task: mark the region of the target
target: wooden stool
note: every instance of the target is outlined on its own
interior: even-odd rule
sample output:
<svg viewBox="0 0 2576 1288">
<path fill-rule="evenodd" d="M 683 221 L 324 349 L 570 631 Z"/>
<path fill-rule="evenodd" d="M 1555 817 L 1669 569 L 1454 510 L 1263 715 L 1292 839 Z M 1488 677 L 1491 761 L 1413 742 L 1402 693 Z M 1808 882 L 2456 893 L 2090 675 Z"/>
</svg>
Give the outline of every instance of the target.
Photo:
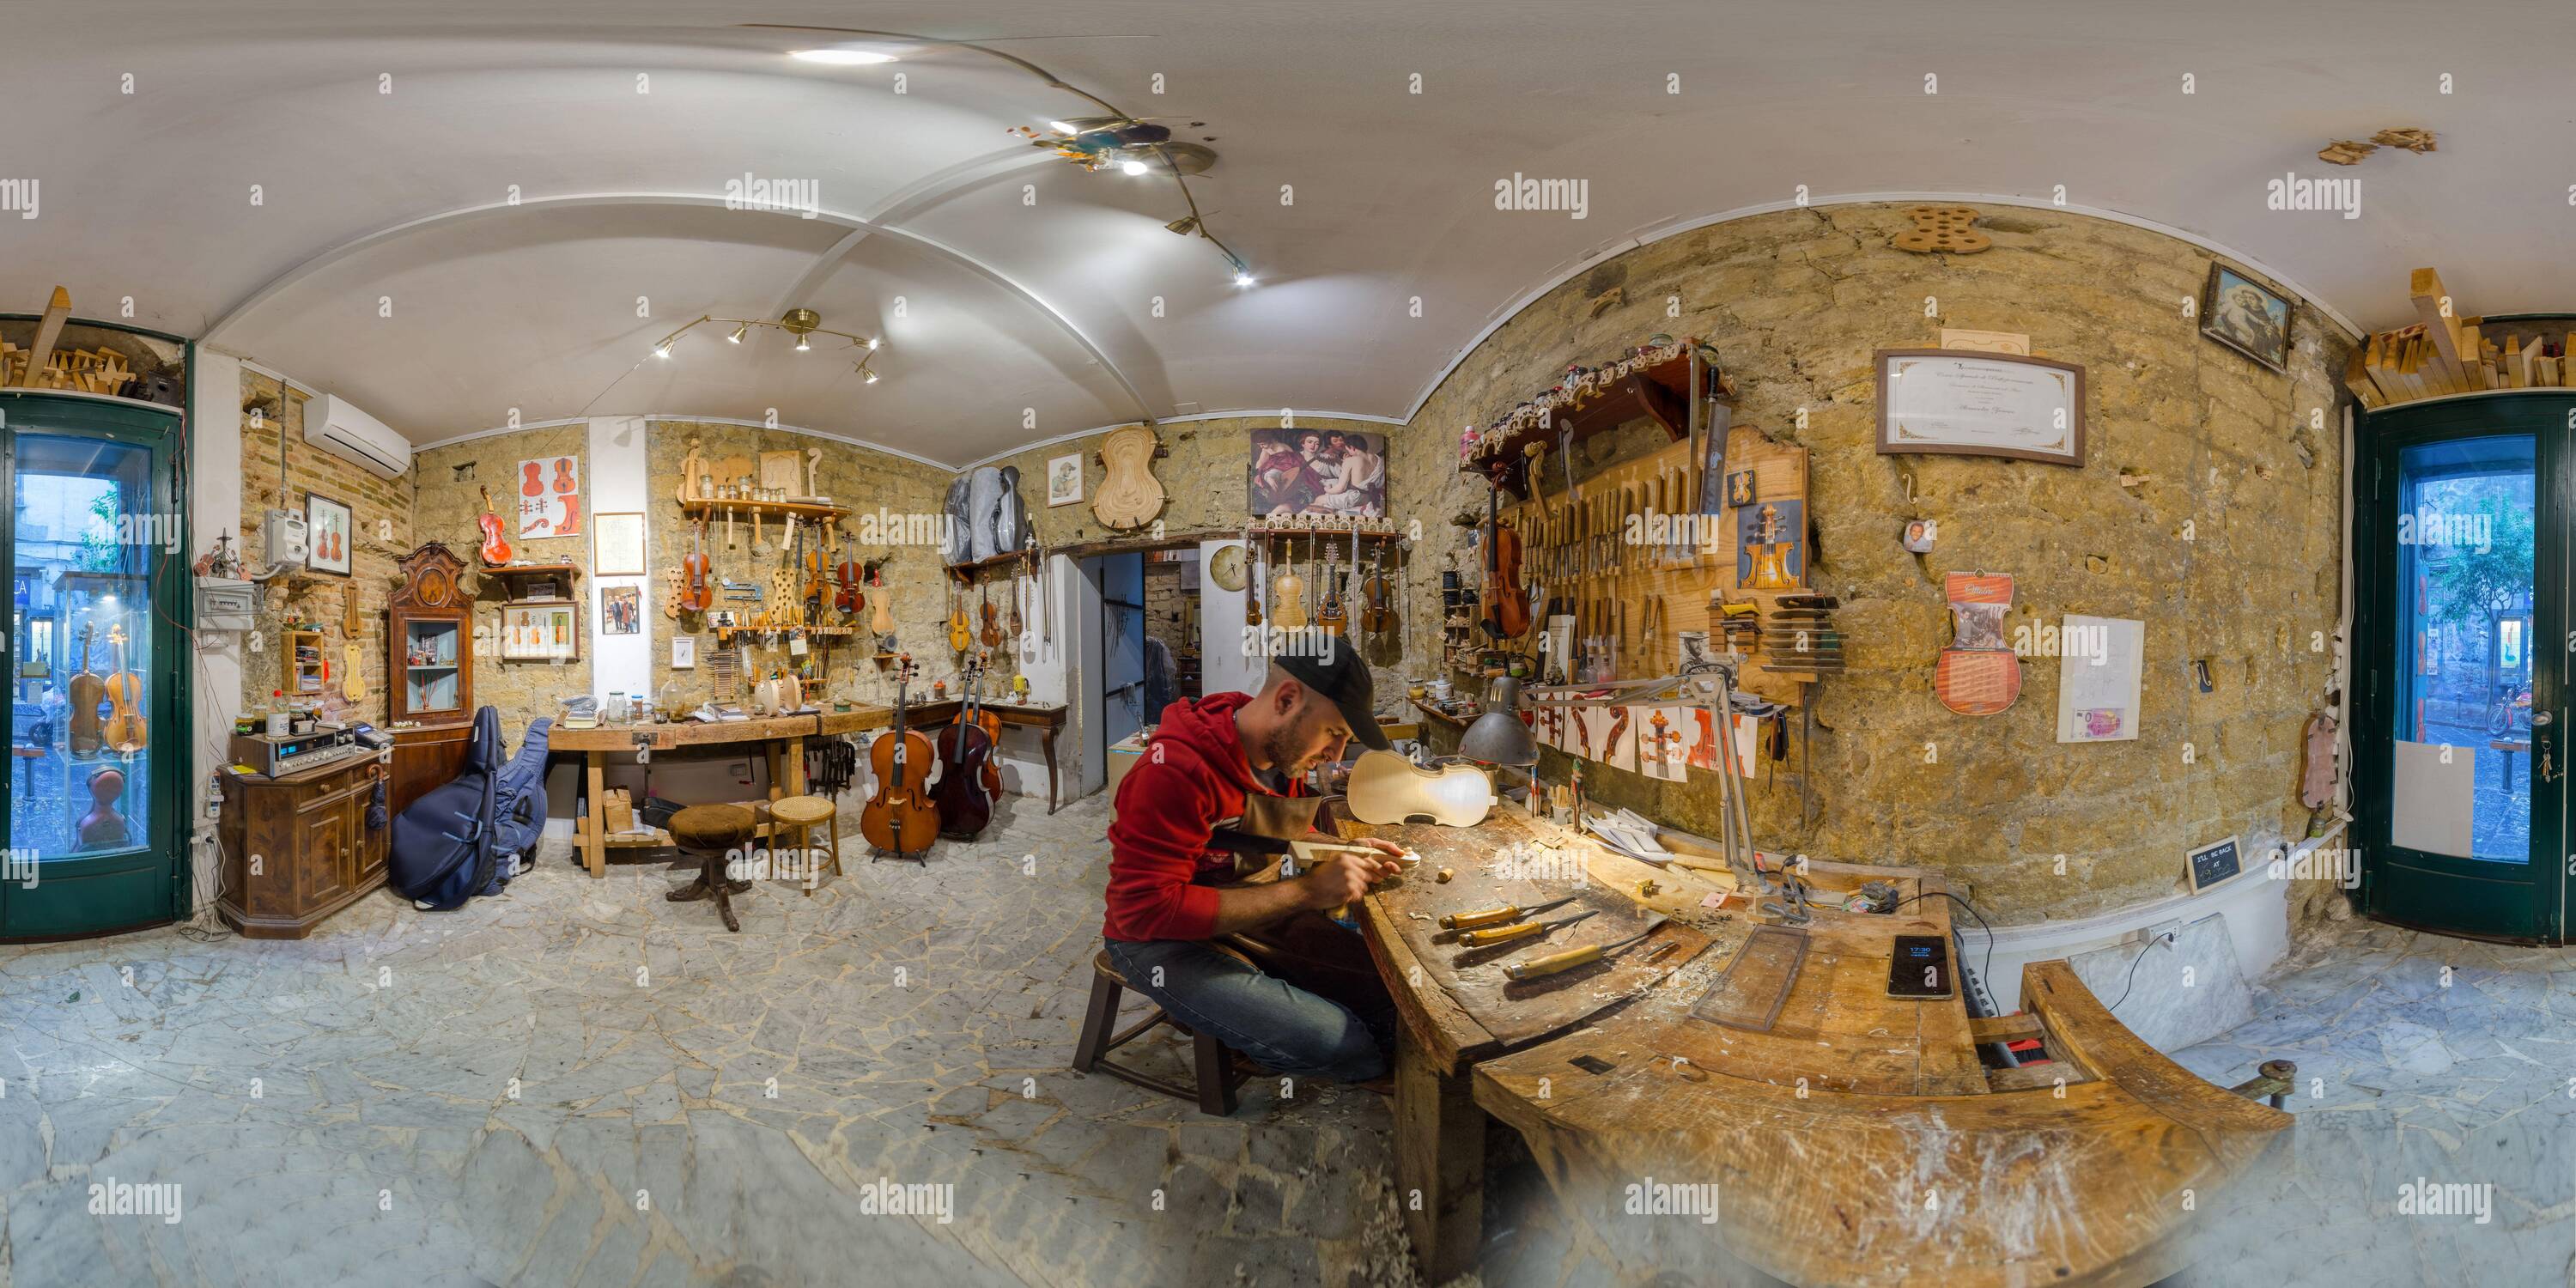
<svg viewBox="0 0 2576 1288">
<path fill-rule="evenodd" d="M 803 852 L 810 849 L 810 830 L 816 826 L 825 826 L 827 834 L 831 866 L 835 876 L 843 875 L 838 855 L 836 810 L 831 801 L 819 796 L 801 795 L 786 797 L 769 803 L 769 812 L 773 825 L 771 840 L 774 853 L 781 830 L 792 827 L 798 830 L 800 859 L 804 858 Z M 809 879 L 803 892 L 810 898 L 815 884 Z"/>
<path fill-rule="evenodd" d="M 671 819 L 670 830 L 679 849 L 700 859 L 700 872 L 694 883 L 666 894 L 666 899 L 677 902 L 714 899 L 727 930 L 739 933 L 739 923 L 728 896 L 749 891 L 751 882 L 730 880 L 723 872 L 728 852 L 738 852 L 752 836 L 756 821 L 751 811 L 734 805 L 695 805 L 680 810 Z"/>
<path fill-rule="evenodd" d="M 1204 1113 L 1229 1117 L 1237 1108 L 1237 1089 L 1250 1075 L 1235 1070 L 1232 1052 L 1214 1037 L 1193 1031 L 1156 1006 L 1148 1016 L 1124 1030 L 1113 1033 L 1122 993 L 1129 986 L 1104 949 L 1094 959 L 1095 976 L 1072 1066 L 1074 1071 L 1088 1073 L 1096 1070 L 1126 1082 L 1184 1100 L 1195 1100 Z M 1193 1038 L 1195 1087 L 1184 1087 L 1108 1060 L 1106 1055 L 1163 1023 Z"/>
</svg>

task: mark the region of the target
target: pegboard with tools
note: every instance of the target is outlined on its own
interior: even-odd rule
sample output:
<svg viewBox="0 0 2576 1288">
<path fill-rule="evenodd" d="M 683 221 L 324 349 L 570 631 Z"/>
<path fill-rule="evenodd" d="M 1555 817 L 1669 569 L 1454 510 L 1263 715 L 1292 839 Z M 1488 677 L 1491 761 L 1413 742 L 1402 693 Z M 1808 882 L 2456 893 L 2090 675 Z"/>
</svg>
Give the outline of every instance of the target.
<svg viewBox="0 0 2576 1288">
<path fill-rule="evenodd" d="M 1806 684 L 1841 667 L 1841 638 L 1831 625 L 1832 600 L 1811 593 L 1806 449 L 1773 442 L 1757 430 L 1739 426 L 1726 431 L 1724 452 L 1694 469 L 1688 439 L 1602 470 L 1567 487 L 1541 488 L 1532 499 L 1505 512 L 1524 545 L 1524 568 L 1539 608 L 1532 650 L 1550 653 L 1540 665 L 1571 683 L 1672 675 L 1683 665 L 1684 634 L 1695 636 L 1712 655 L 1732 646 L 1749 659 L 1740 679 L 1744 690 L 1779 703 L 1799 704 Z"/>
</svg>

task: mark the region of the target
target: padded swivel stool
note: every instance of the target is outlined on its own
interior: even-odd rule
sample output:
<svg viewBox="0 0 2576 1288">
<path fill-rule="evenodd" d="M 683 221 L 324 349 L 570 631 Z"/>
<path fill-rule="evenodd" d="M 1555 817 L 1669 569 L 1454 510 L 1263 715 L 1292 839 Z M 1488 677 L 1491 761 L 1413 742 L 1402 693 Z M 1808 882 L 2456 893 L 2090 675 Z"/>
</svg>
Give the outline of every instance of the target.
<svg viewBox="0 0 2576 1288">
<path fill-rule="evenodd" d="M 677 847 L 700 858 L 699 877 L 690 885 L 665 894 L 670 901 L 696 901 L 711 898 L 715 901 L 722 919 L 729 931 L 739 932 L 739 923 L 728 896 L 749 891 L 751 882 L 728 879 L 724 871 L 728 853 L 739 853 L 753 835 L 756 820 L 750 810 L 731 805 L 694 805 L 676 812 L 669 827 Z"/>
<path fill-rule="evenodd" d="M 811 851 L 810 832 L 815 826 L 822 826 L 827 834 L 831 867 L 835 876 L 843 875 L 838 854 L 836 811 L 832 801 L 812 794 L 786 797 L 769 803 L 769 813 L 773 823 L 771 835 L 772 846 L 775 851 L 781 831 L 790 827 L 797 830 L 800 861 L 804 859 L 804 851 Z M 805 882 L 805 895 L 811 897 L 815 882 L 810 879 Z"/>
<path fill-rule="evenodd" d="M 1230 1116 L 1238 1106 L 1237 1089 L 1250 1075 L 1236 1069 L 1233 1052 L 1212 1036 L 1192 1031 L 1156 1005 L 1146 1017 L 1122 1031 L 1113 1032 L 1123 990 L 1130 987 L 1104 949 L 1094 959 L 1095 976 L 1071 1068 L 1079 1073 L 1102 1072 L 1126 1082 L 1184 1100 L 1194 1100 L 1205 1114 Z M 1106 1059 L 1108 1054 L 1163 1023 L 1191 1037 L 1193 1045 L 1193 1086 L 1186 1087 Z"/>
</svg>

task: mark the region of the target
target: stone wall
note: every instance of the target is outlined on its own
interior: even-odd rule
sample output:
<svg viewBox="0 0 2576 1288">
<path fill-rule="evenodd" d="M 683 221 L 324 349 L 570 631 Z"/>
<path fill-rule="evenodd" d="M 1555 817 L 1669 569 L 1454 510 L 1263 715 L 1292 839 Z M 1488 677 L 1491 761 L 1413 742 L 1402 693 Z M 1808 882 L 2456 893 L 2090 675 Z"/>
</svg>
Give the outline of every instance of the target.
<svg viewBox="0 0 2576 1288">
<path fill-rule="evenodd" d="M 1276 415 L 1170 422 L 1156 429 L 1168 455 L 1154 462 L 1153 471 L 1168 496 L 1160 518 L 1163 532 L 1174 536 L 1241 529 L 1248 518 L 1251 432 L 1281 426 Z M 1094 517 L 1089 503 L 1105 474 L 1096 457 L 1106 432 L 1024 450 L 991 463 L 1017 467 L 1038 535 L 1051 547 L 1126 537 L 1151 545 L 1153 529 L 1124 534 L 1107 528 Z M 1377 710 L 1389 716 L 1405 712 L 1404 675 L 1407 634 L 1393 631 L 1369 637 L 1353 626 L 1349 634 L 1373 669 Z M 1298 417 L 1295 427 L 1368 433 L 1389 437 L 1388 498 L 1399 524 L 1412 516 L 1411 498 L 1422 496 L 1423 476 L 1401 474 L 1401 427 L 1345 419 Z M 1051 460 L 1077 455 L 1084 474 L 1083 500 L 1077 504 L 1047 506 L 1046 471 Z M 1209 637 L 1204 648 L 1241 647 L 1240 637 Z M 1301 542 L 1296 555 L 1301 562 L 1307 553 Z"/>
<path fill-rule="evenodd" d="M 916 693 L 925 693 L 939 679 L 956 684 L 959 656 L 946 644 L 947 581 L 930 521 L 938 518 L 952 475 L 943 469 L 842 441 L 786 430 L 707 422 L 653 421 L 648 425 L 649 470 L 647 520 L 658 562 L 666 567 L 690 550 L 692 527 L 677 504 L 681 467 L 694 439 L 710 462 L 738 454 L 756 462 L 761 451 L 822 451 L 814 472 L 818 491 L 852 511 L 849 550 L 860 563 L 884 558 L 883 587 L 868 587 L 867 596 L 891 596 L 899 651 L 912 653 L 920 671 Z M 656 685 L 672 680 L 682 700 L 691 705 L 719 696 L 747 702 L 748 685 L 721 695 L 709 662 L 720 637 L 693 615 L 676 622 L 662 612 L 669 588 L 658 567 L 647 597 L 648 629 L 654 635 Z M 815 636 L 816 651 L 800 662 L 781 646 L 752 645 L 752 660 L 761 672 L 810 664 L 804 673 L 824 678 L 826 695 L 891 706 L 896 693 L 888 671 L 871 660 L 872 646 L 866 634 L 832 637 L 828 654 L 819 647 L 827 637 Z M 766 584 L 785 535 L 773 521 L 761 530 L 775 551 L 768 561 L 758 559 L 749 515 L 736 515 L 730 546 L 721 521 L 712 526 L 706 546 L 716 577 Z M 693 670 L 670 669 L 668 638 L 684 624 L 696 628 L 698 664 Z M 1016 653 L 1006 644 L 994 657 L 999 684 L 1006 690 Z"/>
<path fill-rule="evenodd" d="M 472 598 L 474 655 L 472 673 L 473 703 L 497 707 L 508 744 L 514 748 L 529 718 L 559 716 L 562 699 L 591 693 L 592 613 L 597 594 L 592 580 L 592 545 L 586 524 L 581 535 L 524 540 L 518 535 L 515 513 L 522 462 L 569 455 L 582 462 L 582 499 L 587 512 L 592 496 L 586 423 L 533 428 L 455 443 L 419 453 L 415 458 L 417 524 L 421 542 L 441 541 L 469 567 L 462 583 Z M 562 663 L 501 660 L 499 642 L 501 607 L 510 592 L 501 579 L 483 570 L 478 553 L 482 538 L 478 523 L 487 490 L 516 562 L 569 563 L 581 570 L 567 590 L 584 608 L 575 616 L 581 636 L 578 659 Z"/>
<path fill-rule="evenodd" d="M 241 434 L 243 481 L 239 545 L 248 563 L 258 566 L 265 512 L 273 507 L 303 514 L 308 492 L 347 504 L 352 510 L 351 576 L 314 573 L 276 579 L 265 586 L 254 621 L 261 651 L 241 653 L 244 711 L 265 712 L 275 690 L 291 687 L 282 680 L 283 629 L 288 622 L 316 621 L 324 627 L 332 697 L 338 697 L 347 634 L 342 630 L 344 597 L 354 595 L 361 613 L 357 642 L 365 697 L 349 705 L 353 718 L 382 726 L 388 719 L 384 605 L 395 582 L 394 558 L 410 550 L 414 520 L 412 478 L 385 480 L 303 441 L 305 393 L 288 384 L 246 369 L 241 374 L 241 404 L 262 403 L 259 416 L 244 412 Z M 283 449 L 287 472 L 282 491 L 278 465 Z"/>
<path fill-rule="evenodd" d="M 2306 828 L 2295 794 L 2299 730 L 2329 682 L 2340 568 L 2340 371 L 2351 342 L 2311 308 L 2297 308 L 2288 374 L 2277 374 L 2199 335 L 2182 302 L 2198 298 L 2213 256 L 2192 245 L 2123 224 L 2051 211 L 1995 209 L 1980 223 L 1995 245 L 1974 256 L 1924 256 L 1891 249 L 1889 237 L 1912 226 L 1895 205 L 1781 211 L 1703 228 L 1629 251 L 1550 291 L 1486 340 L 1439 388 L 1394 447 L 1393 481 L 1430 536 L 1409 567 L 1408 651 L 1435 657 L 1438 555 L 1465 542 L 1440 517 L 1482 505 L 1481 488 L 1456 473 L 1459 434 L 1547 387 L 1569 362 L 1595 364 L 1656 332 L 1705 337 L 1739 385 L 1734 422 L 1810 450 L 1815 589 L 1839 597 L 1850 674 L 1825 681 L 1815 706 L 1814 778 L 1823 818 L 1802 831 L 1794 779 L 1758 785 L 1750 800 L 1763 848 L 1852 861 L 1919 863 L 1949 873 L 1992 919 L 2017 922 L 2101 911 L 2173 892 L 2188 848 L 2236 833 L 2253 856 Z M 1942 327 L 2028 333 L 2035 352 L 2087 368 L 2089 461 L 2082 469 L 1986 458 L 1877 455 L 1872 350 L 1939 345 Z M 1935 701 L 1930 677 L 1950 631 L 1940 580 L 1950 569 L 2015 574 L 2013 626 L 2053 624 L 2070 612 L 2146 621 L 2142 736 L 2135 742 L 2062 746 L 2054 740 L 2057 660 L 2028 657 L 2018 705 L 1986 720 L 1953 715 Z M 1602 769 L 1585 778 L 1594 796 L 1712 836 L 1718 832 L 1713 779 L 1670 785 Z M 1917 516 L 1941 521 L 1936 551 L 1916 557 L 1896 544 L 1903 522 Z M 1632 431 L 1593 466 L 1666 440 Z M 1627 301 L 1593 316 L 1593 301 L 1616 285 Z M 2195 659 L 2209 663 L 2212 693 L 2189 682 Z"/>
</svg>

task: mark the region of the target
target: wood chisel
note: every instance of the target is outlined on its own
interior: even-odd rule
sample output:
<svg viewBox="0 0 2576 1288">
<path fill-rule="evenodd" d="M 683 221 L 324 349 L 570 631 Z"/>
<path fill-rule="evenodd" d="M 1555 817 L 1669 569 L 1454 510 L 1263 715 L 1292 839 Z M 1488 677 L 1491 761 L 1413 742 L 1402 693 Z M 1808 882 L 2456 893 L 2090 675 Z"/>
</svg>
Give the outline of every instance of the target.
<svg viewBox="0 0 2576 1288">
<path fill-rule="evenodd" d="M 1578 896 L 1568 896 L 1532 906 L 1506 905 L 1482 910 L 1443 915 L 1436 920 L 1441 929 L 1472 929 L 1516 921 L 1548 911 L 1574 901 Z"/>
<path fill-rule="evenodd" d="M 1559 928 L 1577 923 L 1595 914 L 1597 910 L 1587 909 L 1572 916 L 1549 922 L 1528 921 L 1461 932 L 1456 942 L 1464 947 L 1479 948 L 1534 937 L 1541 937 Z"/>
<path fill-rule="evenodd" d="M 1520 981 L 1547 976 L 1600 960 L 1612 954 L 1633 946 L 1653 934 L 1670 920 L 1669 915 L 1657 914 L 1649 919 L 1639 933 L 1627 939 L 1607 944 L 1585 946 L 1558 952 L 1506 967 L 1505 974 L 1511 980 Z"/>
</svg>

